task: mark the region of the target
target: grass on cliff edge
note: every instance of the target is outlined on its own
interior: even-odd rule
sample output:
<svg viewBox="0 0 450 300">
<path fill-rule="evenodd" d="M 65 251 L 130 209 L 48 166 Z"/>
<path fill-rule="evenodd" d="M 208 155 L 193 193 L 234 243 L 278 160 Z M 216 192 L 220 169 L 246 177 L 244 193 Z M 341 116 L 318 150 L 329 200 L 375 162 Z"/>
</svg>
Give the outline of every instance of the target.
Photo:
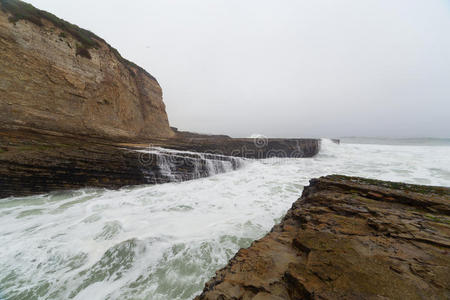
<svg viewBox="0 0 450 300">
<path fill-rule="evenodd" d="M 77 47 L 77 55 L 80 55 L 90 59 L 90 55 L 88 49 L 100 47 L 97 41 L 103 41 L 110 49 L 121 63 L 122 63 L 128 68 L 132 67 L 141 71 L 153 79 L 157 80 L 145 70 L 132 62 L 127 60 L 121 56 L 119 52 L 105 41 L 90 31 L 79 27 L 64 20 L 48 12 L 36 8 L 32 5 L 19 0 L 0 0 L 1 10 L 6 13 L 10 13 L 9 21 L 15 24 L 17 22 L 21 20 L 26 20 L 40 27 L 44 26 L 41 19 L 44 19 L 52 23 L 56 27 L 70 34 L 80 43 Z M 134 75 L 134 72 L 130 70 L 131 74 Z M 59 36 L 64 37 L 65 33 Z"/>
<path fill-rule="evenodd" d="M 48 20 L 58 28 L 69 33 L 83 45 L 87 49 L 100 46 L 98 44 L 94 39 L 101 39 L 89 31 L 81 28 L 57 17 L 49 12 L 43 11 L 36 8 L 30 4 L 16 0 L 0 0 L 2 6 L 2 10 L 11 14 L 9 21 L 15 23 L 20 20 L 26 20 L 36 25 L 41 27 L 43 26 L 42 19 Z"/>
</svg>

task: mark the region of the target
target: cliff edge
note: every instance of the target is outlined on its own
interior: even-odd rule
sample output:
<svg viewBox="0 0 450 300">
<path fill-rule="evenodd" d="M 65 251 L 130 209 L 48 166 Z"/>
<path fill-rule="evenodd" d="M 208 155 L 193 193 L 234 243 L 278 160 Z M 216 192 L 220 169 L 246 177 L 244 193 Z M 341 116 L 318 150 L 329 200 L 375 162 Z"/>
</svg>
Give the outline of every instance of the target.
<svg viewBox="0 0 450 300">
<path fill-rule="evenodd" d="M 422 186 L 334 175 L 311 180 L 309 186 L 305 188 L 301 198 L 295 202 L 280 224 L 276 225 L 269 234 L 254 243 L 247 249 L 241 249 L 226 267 L 216 272 L 216 276 L 207 283 L 203 292 L 196 300 L 227 299 L 448 299 L 450 292 L 450 188 Z"/>
<path fill-rule="evenodd" d="M 58 18 L 50 13 L 36 9 L 29 4 L 16 0 L 0 0 L 0 128 L 29 128 L 111 139 L 132 140 L 144 140 L 150 137 L 170 137 L 175 134 L 170 127 L 162 98 L 162 90 L 156 79 L 141 68 L 121 57 L 119 53 L 102 39 L 94 34 Z"/>
<path fill-rule="evenodd" d="M 321 141 L 313 139 L 265 139 L 258 141 L 250 139 L 235 139 L 225 136 L 195 134 L 170 128 L 162 97 L 162 90 L 155 78 L 139 66 L 123 58 L 113 47 L 95 34 L 21 1 L 15 0 L 0 0 L 0 198 L 14 196 L 38 194 L 58 190 L 89 187 L 119 188 L 126 185 L 148 184 L 191 179 L 207 176 L 217 172 L 208 169 L 208 165 L 232 165 L 219 171 L 239 168 L 234 156 L 249 158 L 284 157 L 311 157 L 318 153 Z M 169 148 L 185 152 L 153 153 L 155 147 Z M 171 157 L 170 171 L 177 174 L 167 174 L 166 157 Z M 208 152 L 210 155 L 186 153 L 193 152 Z"/>
</svg>

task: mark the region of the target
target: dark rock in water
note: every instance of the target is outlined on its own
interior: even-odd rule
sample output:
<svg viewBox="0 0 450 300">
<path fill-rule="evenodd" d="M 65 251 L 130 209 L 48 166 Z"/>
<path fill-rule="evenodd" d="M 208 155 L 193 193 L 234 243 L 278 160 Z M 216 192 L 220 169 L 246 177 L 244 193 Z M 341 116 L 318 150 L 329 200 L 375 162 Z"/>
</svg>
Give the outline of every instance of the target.
<svg viewBox="0 0 450 300">
<path fill-rule="evenodd" d="M 184 139 L 189 139 L 208 138 L 214 138 L 227 139 L 231 139 L 231 137 L 227 135 L 218 135 L 208 134 L 198 133 L 186 131 L 182 131 L 178 130 L 178 128 L 171 127 L 174 131 L 176 135 L 177 138 Z"/>
<path fill-rule="evenodd" d="M 203 292 L 196 300 L 213 299 L 448 299 L 450 294 L 450 188 L 422 186 L 333 175 L 312 180 L 304 190 L 301 198 L 295 202 L 280 224 L 276 225 L 269 234 L 254 243 L 247 249 L 242 249 L 232 258 L 227 266 L 216 272 L 216 276 L 207 283 Z"/>
<path fill-rule="evenodd" d="M 273 157 L 284 158 L 303 158 L 312 157 L 319 152 L 321 143 L 320 139 L 291 139 L 269 138 L 234 138 L 218 136 L 209 136 L 201 138 L 175 138 L 163 140 L 160 142 L 153 140 L 154 145 L 180 150 L 215 154 L 253 159 L 264 159 Z"/>
<path fill-rule="evenodd" d="M 18 130 L 1 130 L 0 135 L 0 197 L 17 196 L 49 192 L 55 190 L 70 189 L 88 187 L 118 188 L 126 185 L 149 184 L 188 180 L 212 175 L 237 169 L 241 166 L 243 160 L 234 157 L 186 152 L 172 152 L 168 150 L 158 150 L 118 143 L 113 141 L 58 133 Z"/>
<path fill-rule="evenodd" d="M 126 185 L 151 184 L 194 179 L 234 170 L 240 167 L 244 161 L 240 158 L 229 155 L 256 158 L 255 153 L 261 155 L 285 157 L 289 154 L 293 157 L 302 157 L 295 154 L 299 153 L 306 158 L 319 152 L 319 140 L 278 140 L 261 148 L 252 140 L 211 138 L 205 139 L 190 139 L 174 138 L 168 139 L 154 138 L 143 144 L 121 143 L 117 141 L 49 131 L 3 128 L 0 132 L 0 197 L 17 196 L 42 193 L 58 190 L 91 187 L 118 188 Z M 253 145 L 255 151 L 238 153 L 243 149 L 247 151 Z"/>
</svg>

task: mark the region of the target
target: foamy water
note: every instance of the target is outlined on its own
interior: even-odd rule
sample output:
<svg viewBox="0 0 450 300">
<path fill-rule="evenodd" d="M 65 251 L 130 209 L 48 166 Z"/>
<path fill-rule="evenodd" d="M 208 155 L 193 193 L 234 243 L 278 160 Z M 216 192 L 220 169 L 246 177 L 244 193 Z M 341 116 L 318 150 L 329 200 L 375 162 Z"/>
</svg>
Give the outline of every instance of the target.
<svg viewBox="0 0 450 300">
<path fill-rule="evenodd" d="M 311 178 L 331 174 L 341 174 L 430 185 L 450 186 L 450 146 L 435 146 L 347 144 L 336 145 L 324 140 L 322 152 L 314 158 L 300 159 L 276 159 L 247 162 L 242 169 L 210 177 L 186 182 L 128 188 L 116 191 L 96 189 L 88 189 L 22 198 L 0 199 L 0 299 L 155 299 L 190 299 L 202 290 L 204 283 L 242 247 L 248 247 L 251 242 L 267 233 L 301 194 L 303 188 Z"/>
</svg>

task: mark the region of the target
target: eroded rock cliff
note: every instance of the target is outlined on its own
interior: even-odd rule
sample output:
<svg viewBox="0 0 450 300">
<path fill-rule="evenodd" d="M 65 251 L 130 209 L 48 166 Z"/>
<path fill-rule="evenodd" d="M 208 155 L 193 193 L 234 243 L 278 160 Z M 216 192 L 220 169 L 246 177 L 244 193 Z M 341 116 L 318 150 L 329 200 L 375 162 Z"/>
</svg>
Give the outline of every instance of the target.
<svg viewBox="0 0 450 300">
<path fill-rule="evenodd" d="M 450 188 L 421 186 L 334 175 L 311 180 L 310 185 L 305 188 L 301 198 L 295 202 L 280 224 L 276 225 L 269 234 L 254 243 L 247 249 L 241 249 L 226 267 L 216 272 L 216 276 L 207 283 L 203 292 L 196 300 L 215 299 L 356 299 L 448 299 L 450 292 Z"/>
<path fill-rule="evenodd" d="M 172 180 L 185 180 L 212 175 L 204 159 L 208 157 L 219 163 L 224 160 L 232 163 L 232 169 L 238 168 L 234 156 L 249 158 L 264 158 L 273 156 L 290 157 L 310 157 L 318 153 L 321 141 L 312 139 L 266 139 L 258 141 L 250 139 L 235 139 L 225 136 L 195 134 L 170 128 L 162 97 L 161 88 L 155 78 L 140 67 L 125 59 L 105 41 L 91 32 L 69 23 L 19 0 L 0 0 L 0 197 L 27 195 L 57 190 L 97 186 L 101 187 L 116 188 L 128 185 L 166 182 Z M 206 152 L 216 155 L 211 156 L 187 154 L 172 155 L 174 177 L 164 174 L 166 167 L 154 159 L 150 163 L 141 160 L 140 153 L 152 146 L 168 148 L 184 151 Z M 193 157 L 200 157 L 193 165 Z"/>
<path fill-rule="evenodd" d="M 162 90 L 155 78 L 139 67 L 121 57 L 119 53 L 102 39 L 90 32 L 62 20 L 46 12 L 36 9 L 30 5 L 16 0 L 2 0 L 0 12 L 0 128 L 32 128 L 112 139 L 135 139 L 144 140 L 150 137 L 170 137 L 175 135 L 170 128 L 162 97 Z"/>
</svg>

